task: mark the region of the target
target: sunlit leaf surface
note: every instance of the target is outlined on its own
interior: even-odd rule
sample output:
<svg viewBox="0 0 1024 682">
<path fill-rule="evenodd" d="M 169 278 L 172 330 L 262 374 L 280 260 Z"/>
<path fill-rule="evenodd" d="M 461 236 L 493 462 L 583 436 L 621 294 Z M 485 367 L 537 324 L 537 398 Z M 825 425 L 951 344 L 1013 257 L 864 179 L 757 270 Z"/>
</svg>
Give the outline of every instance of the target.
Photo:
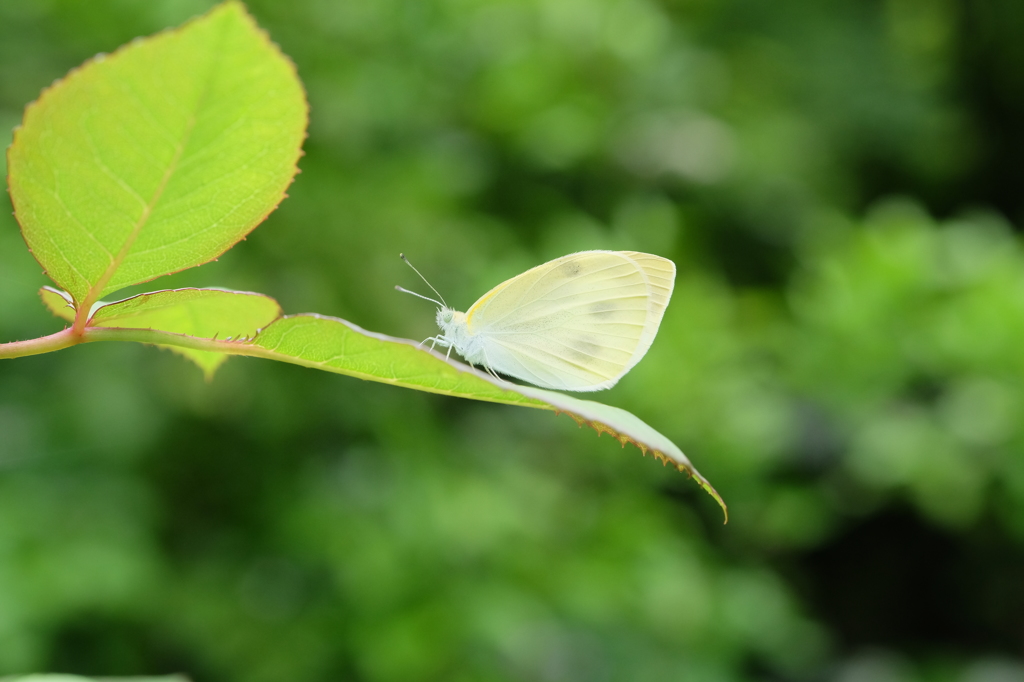
<svg viewBox="0 0 1024 682">
<path fill-rule="evenodd" d="M 224 252 L 256 226 L 278 205 L 294 175 L 307 120 L 305 96 L 292 65 L 258 28 L 239 3 L 229 2 L 178 29 L 133 42 L 109 56 L 98 56 L 46 90 L 28 109 L 9 151 L 10 192 L 25 239 L 47 274 L 80 305 L 90 305 L 106 293 L 209 261 Z"/>
<path fill-rule="evenodd" d="M 634 415 L 621 409 L 551 391 L 508 383 L 422 347 L 411 341 L 368 332 L 343 320 L 315 315 L 298 315 L 281 318 L 259 333 L 253 344 L 264 351 L 260 356 L 376 381 L 452 396 L 553 410 L 571 415 L 580 425 L 587 424 L 599 433 L 609 433 L 623 444 L 631 442 L 642 450 L 692 476 L 727 511 L 723 500 L 677 446 Z"/>
</svg>

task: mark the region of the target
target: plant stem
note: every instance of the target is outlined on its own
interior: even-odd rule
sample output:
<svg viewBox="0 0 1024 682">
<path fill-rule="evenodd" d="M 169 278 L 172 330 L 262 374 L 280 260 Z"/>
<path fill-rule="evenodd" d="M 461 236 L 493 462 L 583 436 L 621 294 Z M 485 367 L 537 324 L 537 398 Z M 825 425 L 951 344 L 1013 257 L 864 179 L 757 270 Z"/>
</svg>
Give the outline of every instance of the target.
<svg viewBox="0 0 1024 682">
<path fill-rule="evenodd" d="M 15 358 L 50 352 L 73 346 L 85 340 L 83 336 L 74 334 L 72 328 L 67 328 L 59 332 L 34 339 L 0 344 L 0 359 Z"/>
<path fill-rule="evenodd" d="M 6 343 L 0 343 L 0 359 L 9 359 L 45 353 L 59 350 L 83 343 L 102 341 L 128 341 L 152 344 L 160 344 L 237 355 L 266 355 L 263 349 L 235 341 L 219 341 L 148 329 L 132 329 L 87 327 L 80 334 L 76 334 L 73 328 L 69 327 L 57 333 L 29 340 Z"/>
<path fill-rule="evenodd" d="M 0 359 L 16 358 L 56 351 L 83 343 L 102 341 L 130 341 L 151 344 L 160 344 L 237 355 L 260 355 L 261 349 L 248 346 L 240 342 L 212 340 L 148 329 L 132 329 L 87 327 L 79 334 L 75 333 L 72 326 L 57 333 L 29 340 L 6 343 L 0 343 Z"/>
</svg>

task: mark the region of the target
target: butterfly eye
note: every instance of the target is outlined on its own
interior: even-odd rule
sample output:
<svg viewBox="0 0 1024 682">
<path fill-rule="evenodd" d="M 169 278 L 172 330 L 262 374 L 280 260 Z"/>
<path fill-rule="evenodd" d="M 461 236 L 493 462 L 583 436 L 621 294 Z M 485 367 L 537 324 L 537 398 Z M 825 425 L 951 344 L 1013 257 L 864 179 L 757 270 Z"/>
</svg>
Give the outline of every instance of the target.
<svg viewBox="0 0 1024 682">
<path fill-rule="evenodd" d="M 454 315 L 452 311 L 447 309 L 442 312 L 442 318 L 445 323 L 450 323 L 454 320 Z"/>
</svg>

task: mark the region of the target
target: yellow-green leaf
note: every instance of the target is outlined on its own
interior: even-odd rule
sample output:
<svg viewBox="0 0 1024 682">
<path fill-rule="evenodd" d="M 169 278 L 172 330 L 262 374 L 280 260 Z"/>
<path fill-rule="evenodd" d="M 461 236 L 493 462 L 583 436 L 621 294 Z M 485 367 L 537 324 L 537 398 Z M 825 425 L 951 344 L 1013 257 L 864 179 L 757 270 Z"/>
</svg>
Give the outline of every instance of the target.
<svg viewBox="0 0 1024 682">
<path fill-rule="evenodd" d="M 608 433 L 625 445 L 630 442 L 664 463 L 671 463 L 681 471 L 691 475 L 719 504 L 727 515 L 727 509 L 721 497 L 674 443 L 641 420 L 625 410 L 547 390 L 514 384 L 503 381 L 406 340 L 369 332 L 343 320 L 316 315 L 296 315 L 281 318 L 260 332 L 253 342 L 241 344 L 239 352 L 390 384 L 458 397 L 545 409 L 568 414 L 581 425 L 587 424 L 600 433 Z M 244 346 L 256 346 L 261 352 L 253 353 Z"/>
<path fill-rule="evenodd" d="M 10 194 L 27 244 L 48 275 L 73 298 L 79 308 L 89 307 L 104 294 L 209 261 L 224 252 L 254 228 L 278 205 L 295 173 L 307 119 L 306 98 L 293 66 L 258 27 L 239 2 L 228 2 L 182 27 L 131 43 L 108 56 L 97 56 L 43 92 L 28 108 L 8 153 Z"/>
</svg>

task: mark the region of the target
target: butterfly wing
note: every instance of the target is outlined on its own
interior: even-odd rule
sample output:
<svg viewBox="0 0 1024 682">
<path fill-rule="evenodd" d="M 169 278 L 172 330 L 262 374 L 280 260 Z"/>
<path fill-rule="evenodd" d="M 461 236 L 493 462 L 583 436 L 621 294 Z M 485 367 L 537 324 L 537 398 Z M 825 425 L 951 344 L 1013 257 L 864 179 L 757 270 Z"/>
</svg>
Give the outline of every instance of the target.
<svg viewBox="0 0 1024 682">
<path fill-rule="evenodd" d="M 495 287 L 471 307 L 466 315 L 467 332 L 478 341 L 479 357 L 492 369 L 543 387 L 575 391 L 594 391 L 611 387 L 646 354 L 657 332 L 674 285 L 675 267 L 672 261 L 658 256 L 635 252 L 590 251 L 567 255 L 536 267 Z"/>
</svg>

